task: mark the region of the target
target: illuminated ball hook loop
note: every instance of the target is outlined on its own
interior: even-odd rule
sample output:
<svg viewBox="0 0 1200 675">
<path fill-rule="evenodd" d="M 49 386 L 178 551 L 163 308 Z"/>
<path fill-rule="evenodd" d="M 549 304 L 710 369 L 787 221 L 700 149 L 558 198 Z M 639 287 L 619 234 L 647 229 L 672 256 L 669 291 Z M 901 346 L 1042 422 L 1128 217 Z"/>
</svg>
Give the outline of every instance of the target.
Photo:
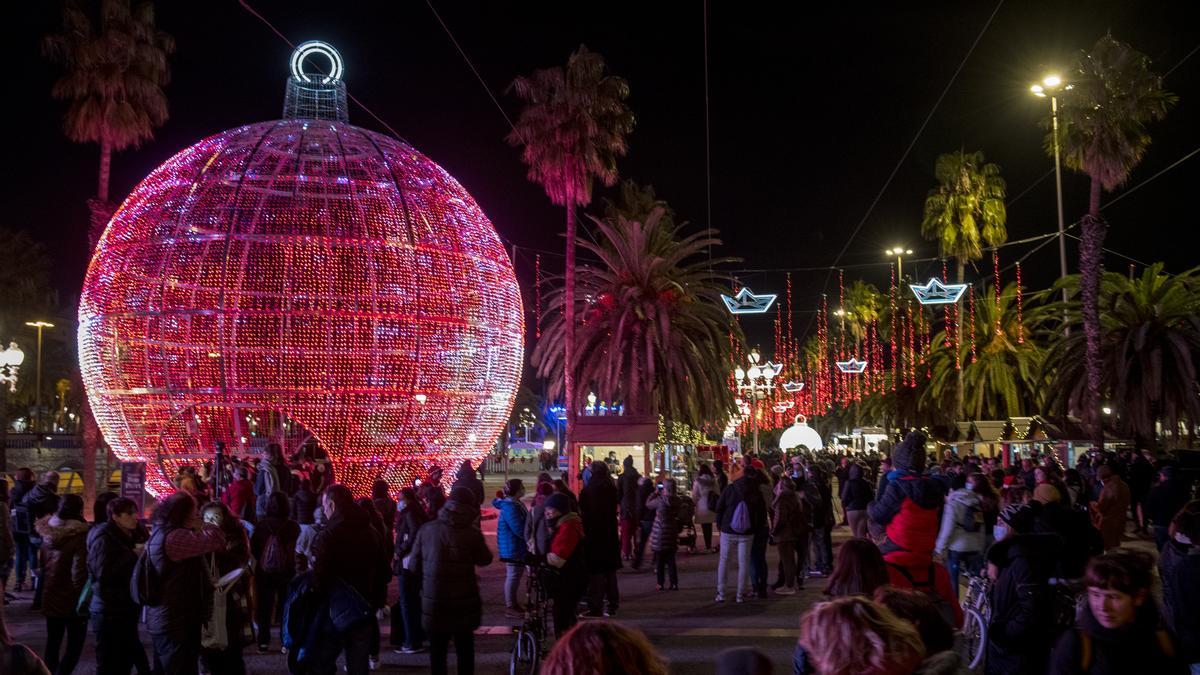
<svg viewBox="0 0 1200 675">
<path fill-rule="evenodd" d="M 342 58 L 339 52 L 329 44 L 322 41 L 312 40 L 301 44 L 293 51 L 290 62 L 290 69 L 294 79 L 305 82 L 314 82 L 314 77 L 304 72 L 303 66 L 306 59 L 314 55 L 324 56 L 330 62 L 330 72 L 320 80 L 321 84 L 328 84 L 332 82 L 341 80 L 344 71 Z"/>
</svg>

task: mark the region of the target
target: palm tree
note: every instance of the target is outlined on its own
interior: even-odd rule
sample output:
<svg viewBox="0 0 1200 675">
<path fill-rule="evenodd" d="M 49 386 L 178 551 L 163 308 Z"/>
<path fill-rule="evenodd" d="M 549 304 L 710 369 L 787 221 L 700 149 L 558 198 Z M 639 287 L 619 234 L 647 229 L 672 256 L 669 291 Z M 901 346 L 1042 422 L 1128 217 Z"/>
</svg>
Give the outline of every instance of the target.
<svg viewBox="0 0 1200 675">
<path fill-rule="evenodd" d="M 1129 278 L 1119 273 L 1104 273 L 1097 298 L 1101 324 L 1100 358 L 1101 374 L 1100 390 L 1117 414 L 1117 430 L 1131 434 L 1140 444 L 1153 445 L 1159 423 L 1165 437 L 1178 438 L 1182 421 L 1190 431 L 1200 420 L 1200 410 L 1196 358 L 1200 351 L 1200 276 L 1195 269 L 1173 276 L 1164 274 L 1162 263 L 1147 267 L 1139 277 Z M 1052 408 L 1061 413 L 1081 409 L 1091 393 L 1085 355 L 1088 347 L 1083 332 L 1076 331 L 1052 344 L 1045 366 L 1052 383 L 1050 401 Z M 1067 322 L 1076 325 L 1086 322 L 1082 310 L 1081 276 L 1070 276 L 1058 285 L 1072 291 L 1066 306 Z"/>
<path fill-rule="evenodd" d="M 728 381 L 732 352 L 730 330 L 738 342 L 742 337 L 718 297 L 729 288 L 729 277 L 712 271 L 704 254 L 707 247 L 719 244 L 712 229 L 682 237 L 679 225 L 672 232 L 675 243 L 664 255 L 651 250 L 650 234 L 658 229 L 663 210 L 655 209 L 643 224 L 618 216 L 616 222 L 592 218 L 599 243 L 580 239 L 577 243 L 601 262 L 581 266 L 577 276 L 578 290 L 587 301 L 583 321 L 577 330 L 579 349 L 566 359 L 566 286 L 547 294 L 549 322 L 531 357 L 538 376 L 550 380 L 549 397 L 560 393 L 564 370 L 574 371 L 577 381 L 591 384 L 607 400 L 621 400 L 629 412 L 661 415 L 669 420 L 701 428 L 711 423 L 723 424 L 735 409 Z M 721 258 L 713 264 L 735 261 Z"/>
<path fill-rule="evenodd" d="M 89 238 L 93 246 L 113 210 L 109 202 L 111 160 L 112 154 L 141 144 L 153 138 L 153 131 L 168 119 L 167 101 L 163 88 L 171 80 L 167 58 L 174 50 L 174 38 L 156 27 L 154 5 L 148 1 L 133 4 L 132 0 L 102 0 L 90 8 L 81 2 L 66 2 L 62 12 L 62 30 L 43 38 L 43 53 L 65 69 L 51 90 L 52 97 L 69 102 L 63 125 L 67 138 L 79 143 L 97 143 L 101 149 L 96 197 L 89 204 L 92 214 Z"/>
<path fill-rule="evenodd" d="M 1163 89 L 1161 76 L 1150 71 L 1150 59 L 1108 34 L 1098 40 L 1090 52 L 1081 52 L 1068 78 L 1071 87 L 1061 92 L 1058 106 L 1059 140 L 1064 164 L 1073 170 L 1088 174 L 1091 180 L 1088 213 L 1083 219 L 1080 252 L 1081 295 L 1086 349 L 1084 359 L 1087 375 L 1087 396 L 1080 401 L 1083 418 L 1098 447 L 1104 444 L 1099 412 L 1101 388 L 1101 320 L 1098 307 L 1098 295 L 1103 268 L 1102 253 L 1106 224 L 1100 215 L 1101 190 L 1110 191 L 1126 182 L 1133 169 L 1140 163 L 1151 140 L 1146 131 L 1146 124 L 1163 118 L 1177 100 L 1176 96 Z M 1054 140 L 1052 134 L 1047 136 L 1046 147 L 1053 154 Z"/>
<path fill-rule="evenodd" d="M 63 6 L 61 31 L 42 38 L 43 53 L 65 69 L 51 89 L 52 97 L 69 102 L 63 124 L 65 135 L 74 142 L 99 144 L 100 156 L 96 196 L 89 200 L 88 251 L 95 246 L 115 207 L 109 202 L 112 153 L 136 147 L 153 138 L 153 131 L 168 119 L 167 101 L 163 88 L 171 79 L 167 58 L 174 50 L 174 38 L 156 27 L 153 3 L 147 0 L 134 5 L 132 0 L 103 0 L 90 6 L 73 0 Z M 87 396 L 82 394 L 80 431 L 83 460 L 83 486 L 85 503 L 90 506 L 95 496 L 95 465 L 100 436 Z M 81 376 L 75 372 L 76 390 L 83 392 Z"/>
<path fill-rule="evenodd" d="M 1006 241 L 1006 183 L 1000 175 L 1000 168 L 995 163 L 986 163 L 982 150 L 971 153 L 960 151 L 939 155 L 935 165 L 935 176 L 939 185 L 929 192 L 925 202 L 921 233 L 926 239 L 938 242 L 941 255 L 955 257 L 958 284 L 963 282 L 965 264 L 980 259 L 983 254 L 983 245 L 996 246 Z M 963 418 L 963 383 L 959 376 L 954 408 L 958 420 Z M 961 301 L 957 313 L 962 316 Z"/>
<path fill-rule="evenodd" d="M 1033 315 L 1025 317 L 1024 340 L 1017 339 L 1023 333 L 1018 325 L 1017 286 L 1011 283 L 1002 290 L 999 308 L 992 302 L 977 302 L 975 315 L 976 359 L 972 362 L 969 343 L 962 339 L 947 344 L 945 331 L 933 335 L 930 357 L 932 378 L 921 394 L 920 405 L 934 417 L 946 422 L 957 421 L 945 419 L 944 411 L 950 401 L 958 398 L 960 392 L 971 392 L 965 403 L 965 411 L 969 419 L 997 419 L 1023 415 L 1036 408 L 1043 389 L 1042 364 L 1045 350 L 1034 337 L 1031 327 Z M 994 292 L 994 287 L 984 286 L 983 297 L 990 298 Z M 966 332 L 972 328 L 968 325 L 960 324 Z M 996 330 L 998 315 L 1001 331 Z"/>
<path fill-rule="evenodd" d="M 629 87 L 624 79 L 607 74 L 604 59 L 582 45 L 569 57 L 567 65 L 538 70 L 528 76 L 517 77 L 510 87 L 526 104 L 507 139 L 513 146 L 522 146 L 522 159 L 528 166 L 528 179 L 542 185 L 553 203 L 566 207 L 565 322 L 564 350 L 567 362 L 574 362 L 576 314 L 575 207 L 590 204 L 594 180 L 611 187 L 617 180 L 616 159 L 627 152 L 626 137 L 634 127 L 634 116 L 624 101 L 629 96 Z M 577 397 L 572 369 L 563 370 L 567 433 L 569 439 Z"/>
<path fill-rule="evenodd" d="M 882 297 L 879 291 L 874 285 L 859 280 L 855 280 L 846 288 L 843 308 L 849 315 L 847 329 L 858 346 L 866 336 L 868 327 L 874 322 L 879 320 L 883 304 Z"/>
</svg>

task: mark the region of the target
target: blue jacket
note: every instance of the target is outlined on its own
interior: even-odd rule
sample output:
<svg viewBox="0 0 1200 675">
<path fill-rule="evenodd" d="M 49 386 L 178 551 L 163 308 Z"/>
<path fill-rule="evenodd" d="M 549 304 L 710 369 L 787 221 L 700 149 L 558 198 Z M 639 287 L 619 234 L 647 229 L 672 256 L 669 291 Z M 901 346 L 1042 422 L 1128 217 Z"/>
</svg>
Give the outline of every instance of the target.
<svg viewBox="0 0 1200 675">
<path fill-rule="evenodd" d="M 520 562 L 524 561 L 527 551 L 527 545 L 524 537 L 525 525 L 528 515 L 527 509 L 521 501 L 508 498 L 493 500 L 492 505 L 498 510 L 497 543 L 499 557 L 502 561 Z"/>
</svg>

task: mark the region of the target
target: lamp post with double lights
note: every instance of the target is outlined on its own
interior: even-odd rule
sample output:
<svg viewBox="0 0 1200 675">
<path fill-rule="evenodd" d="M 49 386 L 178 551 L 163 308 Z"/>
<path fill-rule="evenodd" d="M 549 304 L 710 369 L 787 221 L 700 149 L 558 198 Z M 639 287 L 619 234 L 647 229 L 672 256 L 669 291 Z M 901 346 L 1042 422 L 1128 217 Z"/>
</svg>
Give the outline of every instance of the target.
<svg viewBox="0 0 1200 675">
<path fill-rule="evenodd" d="M 1065 245 L 1065 235 L 1063 211 L 1063 194 L 1062 190 L 1060 149 L 1058 133 L 1057 102 L 1057 92 L 1071 90 L 1072 85 L 1064 83 L 1060 76 L 1052 74 L 1044 77 L 1040 83 L 1033 84 L 1030 89 L 1033 94 L 1040 98 L 1050 98 L 1052 118 L 1052 138 L 1054 155 L 1056 186 L 1058 235 L 1060 259 L 1060 278 L 1065 278 L 1067 274 L 1067 263 Z M 1067 291 L 1064 287 L 1062 291 L 1063 302 L 1067 302 Z M 1069 326 L 1065 329 L 1069 334 Z"/>
<path fill-rule="evenodd" d="M 38 448 L 41 444 L 42 424 L 41 397 L 42 361 L 43 330 L 46 328 L 53 328 L 54 324 L 44 321 L 39 320 L 37 321 L 27 322 L 24 324 L 37 329 L 37 345 L 35 395 L 36 408 L 35 409 L 35 433 L 38 434 Z"/>
<path fill-rule="evenodd" d="M 7 436 L 8 422 L 7 415 L 9 394 L 15 393 L 19 375 L 19 369 L 24 360 L 24 354 L 15 341 L 10 341 L 8 347 L 0 353 L 0 389 L 5 389 L 3 407 L 0 411 L 0 473 L 7 471 Z"/>
<path fill-rule="evenodd" d="M 903 280 L 902 265 L 903 256 L 913 254 L 913 250 L 902 246 L 896 246 L 885 250 L 885 255 L 896 258 L 897 262 L 897 282 L 902 284 Z"/>
<path fill-rule="evenodd" d="M 766 398 L 767 394 L 775 388 L 774 379 L 781 370 L 780 366 L 770 363 L 760 364 L 761 358 L 760 352 L 756 348 L 751 350 L 747 357 L 749 368 L 745 370 L 739 366 L 734 370 L 734 377 L 740 392 L 748 392 L 752 403 L 750 414 L 754 440 L 754 451 L 757 455 L 759 449 L 757 416 L 758 400 Z"/>
</svg>

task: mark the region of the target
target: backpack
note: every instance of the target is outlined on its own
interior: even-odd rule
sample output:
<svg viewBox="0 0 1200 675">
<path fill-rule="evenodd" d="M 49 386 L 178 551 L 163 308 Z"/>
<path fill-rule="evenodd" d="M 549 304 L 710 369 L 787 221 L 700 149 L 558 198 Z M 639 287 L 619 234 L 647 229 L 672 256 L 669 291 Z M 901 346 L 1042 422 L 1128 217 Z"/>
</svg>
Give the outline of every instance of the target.
<svg viewBox="0 0 1200 675">
<path fill-rule="evenodd" d="M 984 515 L 978 504 L 966 507 L 965 517 L 956 523 L 965 531 L 971 533 L 976 533 L 982 530 L 984 523 Z"/>
<path fill-rule="evenodd" d="M 749 509 L 744 499 L 736 506 L 730 521 L 730 527 L 735 534 L 749 534 L 752 529 L 752 524 Z"/>
<path fill-rule="evenodd" d="M 33 520 L 29 511 L 28 507 L 23 504 L 20 504 L 12 509 L 12 530 L 14 534 L 31 534 L 33 531 Z"/>
<path fill-rule="evenodd" d="M 925 581 L 917 582 L 904 566 L 888 562 L 887 564 L 898 571 L 909 583 L 913 589 L 921 592 L 930 598 L 939 613 L 946 621 L 949 626 L 956 626 L 956 621 L 954 607 L 936 591 L 936 563 L 930 563 Z"/>
<path fill-rule="evenodd" d="M 162 603 L 162 590 L 158 573 L 151 561 L 149 553 L 150 547 L 148 542 L 147 545 L 139 555 L 132 573 L 130 583 L 130 596 L 136 604 L 146 606 L 156 606 Z"/>
<path fill-rule="evenodd" d="M 272 532 L 268 536 L 263 548 L 260 561 L 260 568 L 263 572 L 271 574 L 283 574 L 292 573 L 294 564 L 289 558 L 286 551 L 279 538 L 277 533 Z"/>
</svg>

